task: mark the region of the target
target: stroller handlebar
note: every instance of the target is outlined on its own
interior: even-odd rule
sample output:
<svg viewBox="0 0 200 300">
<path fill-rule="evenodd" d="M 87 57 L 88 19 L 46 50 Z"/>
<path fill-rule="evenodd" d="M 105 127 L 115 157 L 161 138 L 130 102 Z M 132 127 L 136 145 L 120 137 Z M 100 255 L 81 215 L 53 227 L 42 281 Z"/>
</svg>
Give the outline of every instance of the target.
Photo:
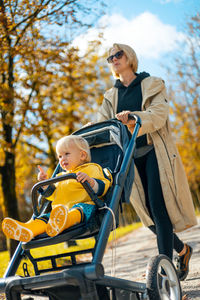
<svg viewBox="0 0 200 300">
<path fill-rule="evenodd" d="M 41 213 L 41 209 L 38 206 L 38 195 L 37 193 L 38 189 L 44 186 L 52 184 L 60 181 L 72 179 L 76 179 L 76 173 L 68 173 L 70 174 L 66 174 L 59 176 L 55 177 L 45 180 L 39 182 L 34 185 L 31 192 L 32 197 L 33 211 L 34 215 L 37 216 Z M 93 190 L 90 185 L 86 180 L 84 183 L 80 182 L 89 195 L 92 201 L 99 207 L 103 207 L 104 205 L 104 204 L 97 196 Z"/>
<path fill-rule="evenodd" d="M 141 128 L 141 119 L 138 115 L 131 113 L 128 115 L 128 119 L 131 120 L 135 120 L 137 125 L 138 124 L 139 124 Z"/>
</svg>

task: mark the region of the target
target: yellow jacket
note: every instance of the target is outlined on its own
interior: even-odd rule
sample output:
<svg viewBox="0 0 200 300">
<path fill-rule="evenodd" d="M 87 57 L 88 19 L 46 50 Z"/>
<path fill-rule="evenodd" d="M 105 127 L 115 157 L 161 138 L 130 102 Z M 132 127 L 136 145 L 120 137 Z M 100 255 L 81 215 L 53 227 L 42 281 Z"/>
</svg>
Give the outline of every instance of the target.
<svg viewBox="0 0 200 300">
<path fill-rule="evenodd" d="M 80 182 L 78 182 L 74 179 L 67 180 L 61 181 L 55 184 L 56 188 L 52 195 L 47 199 L 52 201 L 52 207 L 56 205 L 61 204 L 66 205 L 69 210 L 74 204 L 80 203 L 85 203 L 94 205 L 94 202 L 90 198 L 88 194 Z M 101 166 L 95 163 L 87 163 L 77 167 L 69 173 L 77 173 L 78 171 L 83 172 L 93 178 L 98 182 L 101 194 L 97 193 L 99 197 L 103 197 L 106 193 L 109 188 L 112 184 L 112 176 L 108 170 L 105 177 L 103 170 Z M 57 176 L 64 175 L 70 172 L 60 172 Z"/>
</svg>

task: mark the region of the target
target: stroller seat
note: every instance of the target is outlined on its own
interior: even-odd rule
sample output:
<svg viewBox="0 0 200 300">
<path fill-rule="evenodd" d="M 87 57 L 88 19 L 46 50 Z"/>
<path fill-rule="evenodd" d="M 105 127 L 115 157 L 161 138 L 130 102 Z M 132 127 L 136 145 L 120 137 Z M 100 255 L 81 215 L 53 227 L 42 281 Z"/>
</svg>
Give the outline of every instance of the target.
<svg viewBox="0 0 200 300">
<path fill-rule="evenodd" d="M 130 137 L 128 132 L 120 122 L 115 120 L 110 120 L 85 127 L 73 133 L 74 134 L 83 136 L 88 141 L 91 152 L 91 161 L 96 163 L 109 170 L 113 177 L 113 185 L 115 185 L 115 179 L 120 169 L 123 156 L 129 142 Z M 97 212 L 97 218 L 95 214 L 87 224 L 83 223 L 74 226 L 66 230 L 61 234 L 55 237 L 50 237 L 45 234 L 40 235 L 36 237 L 28 243 L 23 243 L 23 249 L 29 249 L 47 245 L 60 243 L 74 238 L 76 239 L 89 237 L 96 234 L 98 231 L 100 223 L 103 213 Z M 34 213 L 34 215 L 39 216 L 46 208 L 50 201 L 46 200 L 42 207 L 38 211 L 38 203 L 37 192 L 41 186 L 54 183 L 58 181 L 58 177 L 54 177 L 63 170 L 58 164 L 51 179 L 36 183 L 32 190 L 32 198 Z M 110 200 L 113 188 L 108 191 L 104 198 L 104 202 L 98 198 L 87 183 L 83 185 L 90 195 L 91 199 L 96 203 L 97 207 L 102 207 L 104 204 L 109 205 Z M 132 178 L 131 178 L 124 189 L 122 196 L 122 202 L 128 202 L 128 198 L 130 194 L 131 184 L 128 187 L 129 190 L 127 194 L 127 186 Z M 76 174 L 71 174 L 74 179 Z M 62 176 L 64 177 L 69 178 L 69 176 Z M 122 128 L 124 129 L 122 133 Z M 133 170 L 131 170 L 133 175 Z"/>
</svg>

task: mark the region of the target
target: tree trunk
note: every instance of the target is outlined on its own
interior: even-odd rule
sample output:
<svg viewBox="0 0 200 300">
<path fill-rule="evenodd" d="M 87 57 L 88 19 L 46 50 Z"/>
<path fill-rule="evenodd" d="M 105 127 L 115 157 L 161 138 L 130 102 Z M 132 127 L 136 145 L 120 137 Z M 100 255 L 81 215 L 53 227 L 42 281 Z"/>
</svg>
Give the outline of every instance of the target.
<svg viewBox="0 0 200 300">
<path fill-rule="evenodd" d="M 8 50 L 7 61 L 8 65 L 7 76 L 2 77 L 4 78 L 2 82 L 3 85 L 7 86 L 8 89 L 3 98 L 3 104 L 1 110 L 2 125 L 3 129 L 4 151 L 4 163 L 1 167 L 2 182 L 3 200 L 4 198 L 3 207 L 3 216 L 5 217 L 9 216 L 15 219 L 19 219 L 19 215 L 18 208 L 16 192 L 15 159 L 15 151 L 16 143 L 13 142 L 13 134 L 14 126 L 13 128 L 14 112 L 14 89 L 13 85 L 14 79 L 14 68 L 13 70 L 14 63 L 13 50 L 11 45 L 12 43 L 9 33 L 6 37 L 6 39 Z M 18 243 L 17 241 L 7 239 L 7 245 L 11 258 Z M 5 18 L 4 26 L 7 33 L 7 22 Z M 0 6 L 4 8 L 2 2 Z"/>
<path fill-rule="evenodd" d="M 6 152 L 5 164 L 4 165 L 1 170 L 2 170 L 2 186 L 4 201 L 3 213 L 4 217 L 7 216 L 11 217 L 18 220 L 19 218 L 17 199 L 15 187 L 15 157 L 14 153 L 8 152 Z M 17 241 L 7 239 L 7 246 L 10 253 L 10 257 L 12 256 L 15 250 L 18 243 Z"/>
</svg>

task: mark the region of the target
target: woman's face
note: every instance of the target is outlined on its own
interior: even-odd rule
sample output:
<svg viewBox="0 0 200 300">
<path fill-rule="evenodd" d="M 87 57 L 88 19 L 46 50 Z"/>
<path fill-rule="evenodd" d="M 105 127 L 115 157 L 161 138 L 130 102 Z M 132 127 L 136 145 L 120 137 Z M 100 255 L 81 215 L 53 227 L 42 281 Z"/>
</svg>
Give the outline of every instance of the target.
<svg viewBox="0 0 200 300">
<path fill-rule="evenodd" d="M 117 58 L 114 56 L 111 63 L 111 67 L 114 72 L 120 75 L 121 74 L 128 70 L 131 70 L 131 68 L 128 63 L 127 58 L 125 54 L 123 54 L 121 58 Z M 121 50 L 119 50 L 115 48 L 113 48 L 110 52 L 110 56 L 115 54 L 120 51 Z"/>
</svg>

